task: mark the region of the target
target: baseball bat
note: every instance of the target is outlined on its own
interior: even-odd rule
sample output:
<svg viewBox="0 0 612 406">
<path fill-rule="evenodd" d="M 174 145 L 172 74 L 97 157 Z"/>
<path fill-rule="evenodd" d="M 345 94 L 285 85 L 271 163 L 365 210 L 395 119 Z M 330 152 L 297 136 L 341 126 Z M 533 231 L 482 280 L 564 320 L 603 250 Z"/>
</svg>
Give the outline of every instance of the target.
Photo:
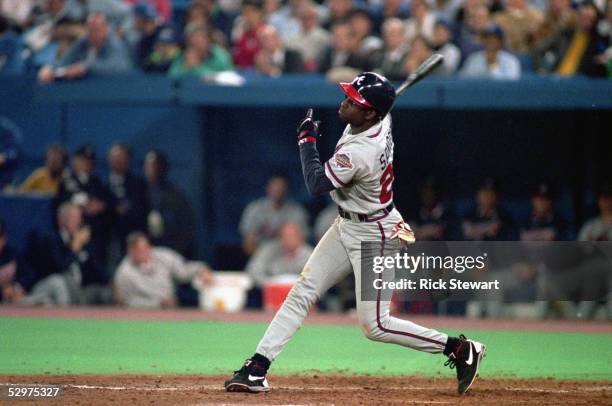
<svg viewBox="0 0 612 406">
<path fill-rule="evenodd" d="M 440 54 L 433 54 L 422 63 L 414 72 L 410 74 L 407 78 L 396 90 L 396 97 L 401 95 L 410 87 L 416 84 L 422 79 L 428 75 L 437 67 L 443 62 L 444 56 Z"/>
</svg>

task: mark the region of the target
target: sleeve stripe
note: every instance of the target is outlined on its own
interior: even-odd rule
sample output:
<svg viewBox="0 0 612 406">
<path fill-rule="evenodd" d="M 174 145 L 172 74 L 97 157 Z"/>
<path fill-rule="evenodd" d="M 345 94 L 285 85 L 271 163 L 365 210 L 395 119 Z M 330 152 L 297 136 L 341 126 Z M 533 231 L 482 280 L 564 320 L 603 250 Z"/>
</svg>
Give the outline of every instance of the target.
<svg viewBox="0 0 612 406">
<path fill-rule="evenodd" d="M 326 167 L 336 182 L 342 186 L 347 186 L 348 184 L 340 180 L 333 171 L 330 164 L 329 165 L 329 161 L 326 162 Z"/>
</svg>

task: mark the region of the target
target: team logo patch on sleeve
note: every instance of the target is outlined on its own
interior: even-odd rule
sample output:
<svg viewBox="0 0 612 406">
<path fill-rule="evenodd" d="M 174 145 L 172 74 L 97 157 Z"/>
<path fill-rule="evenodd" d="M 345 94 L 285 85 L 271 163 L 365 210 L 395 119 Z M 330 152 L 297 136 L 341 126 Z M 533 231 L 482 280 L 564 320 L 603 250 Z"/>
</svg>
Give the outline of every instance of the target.
<svg viewBox="0 0 612 406">
<path fill-rule="evenodd" d="M 334 157 L 336 163 L 338 167 L 350 169 L 354 168 L 353 167 L 351 156 L 351 154 L 346 152 L 347 153 L 336 153 Z"/>
</svg>

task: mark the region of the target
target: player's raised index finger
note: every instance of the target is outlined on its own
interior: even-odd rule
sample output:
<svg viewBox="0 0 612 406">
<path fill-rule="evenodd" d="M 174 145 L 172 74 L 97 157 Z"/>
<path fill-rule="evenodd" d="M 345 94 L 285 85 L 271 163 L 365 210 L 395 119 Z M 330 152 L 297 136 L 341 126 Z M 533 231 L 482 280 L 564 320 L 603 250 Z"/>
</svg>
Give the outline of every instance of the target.
<svg viewBox="0 0 612 406">
<path fill-rule="evenodd" d="M 314 109 L 310 108 L 307 110 L 306 117 L 307 118 L 312 118 L 313 114 L 313 110 Z"/>
</svg>

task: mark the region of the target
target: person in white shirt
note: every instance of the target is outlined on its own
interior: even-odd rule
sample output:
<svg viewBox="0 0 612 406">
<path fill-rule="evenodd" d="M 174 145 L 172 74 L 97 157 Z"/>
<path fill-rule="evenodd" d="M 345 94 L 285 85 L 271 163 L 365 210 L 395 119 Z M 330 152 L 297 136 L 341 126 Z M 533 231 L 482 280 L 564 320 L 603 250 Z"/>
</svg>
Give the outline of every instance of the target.
<svg viewBox="0 0 612 406">
<path fill-rule="evenodd" d="M 280 230 L 278 240 L 269 242 L 261 246 L 256 252 L 247 265 L 246 270 L 252 278 L 255 285 L 261 287 L 269 280 L 280 276 L 293 275 L 297 277 L 302 271 L 305 264 L 312 253 L 313 248 L 304 241 L 304 237 L 298 224 L 289 222 L 283 225 Z"/>
<path fill-rule="evenodd" d="M 498 26 L 492 25 L 482 34 L 483 38 L 484 50 L 471 54 L 467 59 L 461 71 L 461 76 L 468 78 L 485 78 L 507 80 L 518 80 L 521 75 L 521 66 L 517 57 L 510 53 L 502 49 L 503 45 L 504 35 L 502 29 Z"/>
<path fill-rule="evenodd" d="M 211 270 L 205 263 L 193 261 L 187 261 L 176 252 L 168 248 L 151 246 L 149 240 L 146 235 L 140 232 L 133 232 L 127 236 L 127 254 L 120 264 L 116 272 L 114 280 L 115 299 L 118 303 L 129 307 L 152 308 L 171 308 L 177 306 L 177 299 L 175 293 L 175 286 L 176 282 L 184 283 L 199 277 L 205 285 L 212 283 L 213 277 Z"/>
</svg>

